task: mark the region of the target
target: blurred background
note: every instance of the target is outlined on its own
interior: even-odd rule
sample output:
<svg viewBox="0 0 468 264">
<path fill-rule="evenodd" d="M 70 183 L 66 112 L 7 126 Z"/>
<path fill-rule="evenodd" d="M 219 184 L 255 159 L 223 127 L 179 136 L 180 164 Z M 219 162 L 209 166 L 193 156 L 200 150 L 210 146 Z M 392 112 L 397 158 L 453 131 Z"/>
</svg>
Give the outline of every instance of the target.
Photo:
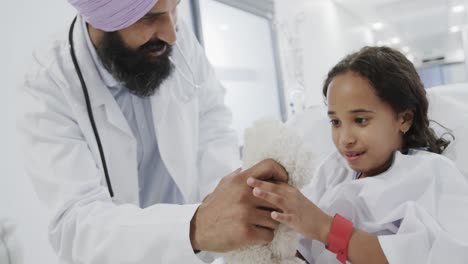
<svg viewBox="0 0 468 264">
<path fill-rule="evenodd" d="M 466 82 L 468 73 L 465 58 L 468 51 L 467 0 L 182 0 L 179 7 L 179 16 L 190 25 L 203 46 L 220 79 L 227 89 L 226 102 L 233 112 L 234 126 L 242 143 L 243 130 L 258 118 L 270 117 L 285 121 L 308 107 L 324 104 L 321 92 L 322 84 L 329 69 L 347 54 L 367 45 L 386 45 L 400 50 L 414 63 L 427 89 L 437 85 Z M 57 263 L 46 236 L 49 213 L 38 200 L 30 183 L 21 170 L 21 157 L 17 157 L 15 139 L 15 109 L 22 106 L 15 103 L 15 89 L 21 85 L 34 48 L 45 44 L 53 34 L 65 34 L 76 11 L 65 1 L 51 0 L 35 1 L 17 0 L 3 3 L 0 27 L 2 32 L 0 73 L 4 93 L 0 98 L 0 111 L 3 122 L 0 131 L 2 141 L 0 155 L 0 219 L 8 219 L 16 225 L 17 235 L 23 251 L 24 263 Z"/>
</svg>

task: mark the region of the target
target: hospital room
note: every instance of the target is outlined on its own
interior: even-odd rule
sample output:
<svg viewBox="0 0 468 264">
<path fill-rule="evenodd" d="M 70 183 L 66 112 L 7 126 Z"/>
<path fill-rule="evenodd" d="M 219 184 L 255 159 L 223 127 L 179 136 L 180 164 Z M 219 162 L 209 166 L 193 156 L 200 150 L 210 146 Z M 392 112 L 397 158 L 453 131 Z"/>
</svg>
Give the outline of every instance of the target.
<svg viewBox="0 0 468 264">
<path fill-rule="evenodd" d="M 4 124 L 0 132 L 3 144 L 0 154 L 0 264 L 213 263 L 221 264 L 368 263 L 468 263 L 468 74 L 468 0 L 52 0 L 34 1 L 18 0 L 3 3 L 1 76 L 5 82 L 0 107 Z"/>
</svg>

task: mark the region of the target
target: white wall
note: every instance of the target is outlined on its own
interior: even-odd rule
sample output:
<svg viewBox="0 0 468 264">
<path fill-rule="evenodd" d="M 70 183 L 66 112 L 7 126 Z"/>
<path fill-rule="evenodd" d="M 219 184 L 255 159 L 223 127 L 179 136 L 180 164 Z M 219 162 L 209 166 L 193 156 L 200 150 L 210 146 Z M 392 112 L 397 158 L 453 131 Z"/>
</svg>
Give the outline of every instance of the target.
<svg viewBox="0 0 468 264">
<path fill-rule="evenodd" d="M 429 88 L 442 85 L 466 82 L 466 64 L 463 62 L 456 62 L 458 63 L 436 64 L 424 65 L 424 66 L 417 68 L 419 74 L 423 83 L 425 88 Z"/>
<path fill-rule="evenodd" d="M 451 64 L 447 64 L 442 67 L 442 72 L 444 76 L 445 83 L 448 84 L 459 83 L 466 82 L 467 78 L 466 73 L 466 68 L 465 70 L 466 65 L 463 63 L 453 63 Z"/>
<path fill-rule="evenodd" d="M 323 104 L 323 97 L 321 93 L 323 82 L 329 70 L 342 58 L 349 53 L 367 45 L 372 45 L 373 41 L 372 32 L 356 18 L 331 0 L 276 0 L 276 16 L 280 44 L 282 55 L 283 69 L 286 86 L 286 99 L 290 98 L 291 92 L 294 88 L 298 73 L 303 73 L 305 90 L 305 106 Z M 300 53 L 304 56 L 294 56 Z"/>
<path fill-rule="evenodd" d="M 3 13 L 1 17 L 2 39 L 0 72 L 2 73 L 2 84 L 3 94 L 0 98 L 0 113 L 3 123 L 0 136 L 2 140 L 0 155 L 0 168 L 2 174 L 0 180 L 0 217 L 12 218 L 18 225 L 18 232 L 24 255 L 24 263 L 58 263 L 49 245 L 46 234 L 47 230 L 48 214 L 46 209 L 37 199 L 31 184 L 22 172 L 18 161 L 15 140 L 16 131 L 15 120 L 15 109 L 22 106 L 16 105 L 15 90 L 22 83 L 33 49 L 48 39 L 50 35 L 62 28 L 66 28 L 73 18 L 74 10 L 68 6 L 67 1 L 48 0 L 38 1 L 17 0 L 4 2 L 2 6 Z"/>
</svg>

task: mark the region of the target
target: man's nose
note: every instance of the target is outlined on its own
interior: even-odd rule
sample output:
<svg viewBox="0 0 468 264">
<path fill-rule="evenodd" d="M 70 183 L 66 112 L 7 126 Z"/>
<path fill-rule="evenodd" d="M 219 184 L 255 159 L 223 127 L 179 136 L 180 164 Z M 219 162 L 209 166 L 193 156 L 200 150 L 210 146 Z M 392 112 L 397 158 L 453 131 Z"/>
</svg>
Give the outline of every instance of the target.
<svg viewBox="0 0 468 264">
<path fill-rule="evenodd" d="M 156 34 L 157 34 L 157 38 L 169 44 L 170 45 L 174 45 L 177 39 L 176 32 L 176 18 L 174 14 L 170 13 L 168 13 L 164 18 L 163 22 L 158 24 L 158 28 Z"/>
</svg>

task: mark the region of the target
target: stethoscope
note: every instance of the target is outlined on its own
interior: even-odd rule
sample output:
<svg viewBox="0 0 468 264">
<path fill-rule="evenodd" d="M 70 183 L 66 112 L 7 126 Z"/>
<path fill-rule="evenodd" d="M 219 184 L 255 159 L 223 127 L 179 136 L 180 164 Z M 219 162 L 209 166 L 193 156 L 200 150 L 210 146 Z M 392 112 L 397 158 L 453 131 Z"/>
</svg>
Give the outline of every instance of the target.
<svg viewBox="0 0 468 264">
<path fill-rule="evenodd" d="M 74 28 L 77 18 L 76 16 L 72 22 L 69 31 L 69 38 L 70 52 L 74 66 L 82 88 L 86 103 L 86 106 L 89 118 L 98 147 L 105 177 L 106 182 L 110 196 L 114 198 L 114 194 L 110 178 L 108 171 L 104 153 L 98 130 L 95 121 L 89 97 L 87 86 L 81 71 L 76 55 L 74 47 L 73 36 Z M 179 99 L 185 103 L 186 103 L 192 99 L 200 88 L 200 85 L 196 83 L 195 79 L 195 75 L 179 45 L 176 43 L 174 46 L 176 47 L 189 71 L 192 76 L 192 80 L 189 79 L 176 65 L 172 57 L 170 55 L 169 59 L 178 73 L 191 85 L 193 89 L 187 94 L 187 91 L 183 91 L 181 86 L 179 84 L 178 87 Z"/>
</svg>

